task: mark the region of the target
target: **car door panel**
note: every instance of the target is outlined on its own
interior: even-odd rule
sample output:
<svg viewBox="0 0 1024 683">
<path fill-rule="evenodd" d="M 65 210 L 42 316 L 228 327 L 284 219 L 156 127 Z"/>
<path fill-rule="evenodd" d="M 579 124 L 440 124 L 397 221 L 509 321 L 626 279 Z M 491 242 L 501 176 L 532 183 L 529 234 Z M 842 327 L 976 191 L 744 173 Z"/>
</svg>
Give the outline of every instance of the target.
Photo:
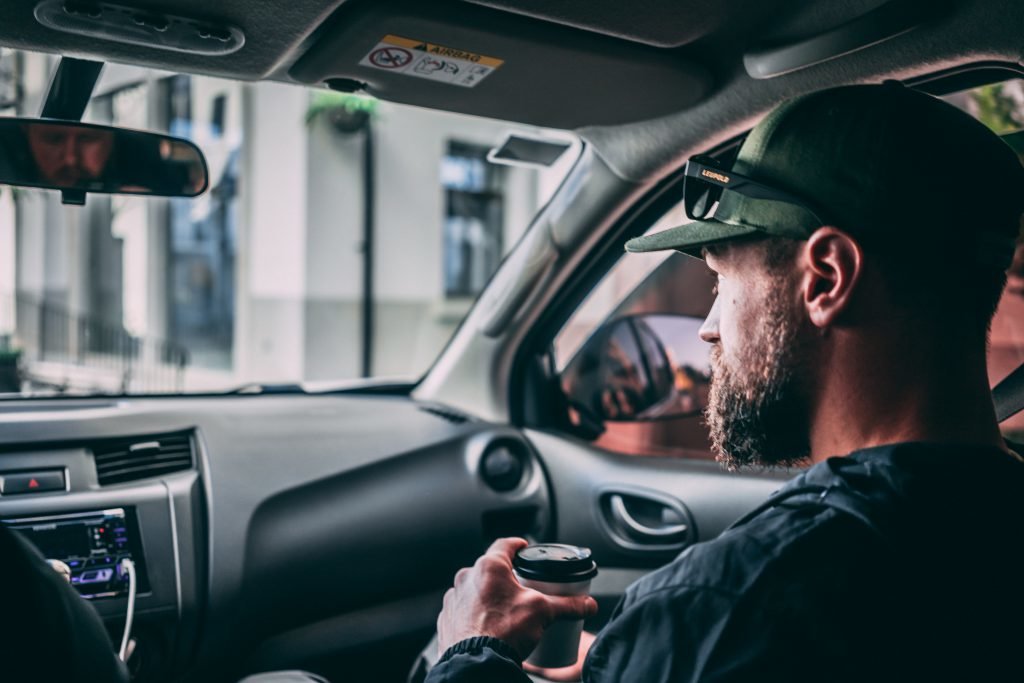
<svg viewBox="0 0 1024 683">
<path fill-rule="evenodd" d="M 526 430 L 525 434 L 539 454 L 549 478 L 555 518 L 555 537 L 558 541 L 590 547 L 601 571 L 592 588 L 601 608 L 599 617 L 587 625 L 597 629 L 629 584 L 647 572 L 670 561 L 692 543 L 712 539 L 781 486 L 790 475 L 786 473 L 742 474 L 727 472 L 714 462 L 661 457 L 629 457 L 606 452 L 578 439 L 552 431 Z M 615 518 L 623 509 L 632 521 L 657 533 L 646 539 L 641 535 L 629 535 Z M 659 508 L 669 512 L 659 517 Z"/>
</svg>

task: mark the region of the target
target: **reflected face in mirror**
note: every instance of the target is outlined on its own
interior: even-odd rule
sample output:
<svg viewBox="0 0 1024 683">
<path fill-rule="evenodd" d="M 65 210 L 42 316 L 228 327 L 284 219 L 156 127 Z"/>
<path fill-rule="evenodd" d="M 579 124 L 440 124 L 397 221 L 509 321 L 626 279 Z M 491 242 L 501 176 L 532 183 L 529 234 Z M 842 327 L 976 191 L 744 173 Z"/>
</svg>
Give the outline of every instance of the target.
<svg viewBox="0 0 1024 683">
<path fill-rule="evenodd" d="M 638 365 L 638 353 L 635 342 L 628 327 L 624 325 L 616 328 L 611 334 L 607 348 L 607 354 L 603 368 L 605 377 L 603 379 L 604 389 L 601 393 L 601 408 L 606 419 L 631 419 L 643 408 L 647 391 L 646 383 L 642 377 Z"/>
<path fill-rule="evenodd" d="M 173 197 L 199 195 L 208 185 L 208 171 L 202 154 L 197 146 L 186 140 L 160 134 L 101 125 L 64 121 L 0 117 L 0 184 L 62 190 L 75 190 L 88 193 L 118 193 Z"/>
<path fill-rule="evenodd" d="M 706 402 L 708 379 L 708 350 L 696 335 L 701 320 L 692 317 L 668 314 L 643 314 L 617 318 L 601 326 L 567 366 L 561 377 L 562 387 L 578 417 L 580 409 L 598 421 L 644 421 L 699 416 Z"/>
<path fill-rule="evenodd" d="M 29 126 L 27 132 L 29 147 L 42 179 L 59 187 L 75 188 L 84 182 L 100 179 L 110 159 L 113 148 L 114 136 L 111 131 L 58 125 L 42 126 Z"/>
</svg>

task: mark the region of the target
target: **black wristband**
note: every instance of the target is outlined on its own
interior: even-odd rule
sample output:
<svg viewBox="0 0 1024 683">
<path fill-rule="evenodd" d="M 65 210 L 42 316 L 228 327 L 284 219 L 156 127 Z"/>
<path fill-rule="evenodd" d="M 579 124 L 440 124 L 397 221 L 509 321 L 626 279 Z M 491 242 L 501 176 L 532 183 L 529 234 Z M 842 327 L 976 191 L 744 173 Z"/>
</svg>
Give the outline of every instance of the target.
<svg viewBox="0 0 1024 683">
<path fill-rule="evenodd" d="M 498 655 L 511 660 L 519 667 L 522 663 L 522 658 L 514 648 L 503 640 L 489 636 L 477 636 L 462 640 L 448 648 L 436 664 L 440 664 L 459 654 L 479 654 L 482 649 L 487 648 L 494 650 Z"/>
</svg>

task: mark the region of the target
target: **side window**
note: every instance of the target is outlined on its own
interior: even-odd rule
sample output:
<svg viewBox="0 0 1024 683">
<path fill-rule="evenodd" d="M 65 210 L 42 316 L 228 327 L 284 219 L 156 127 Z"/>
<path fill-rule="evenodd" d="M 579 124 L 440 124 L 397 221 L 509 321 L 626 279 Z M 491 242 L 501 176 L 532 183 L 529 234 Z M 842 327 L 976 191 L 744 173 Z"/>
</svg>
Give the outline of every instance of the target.
<svg viewBox="0 0 1024 683">
<path fill-rule="evenodd" d="M 1013 263 L 1008 273 L 1007 284 L 992 322 L 988 355 L 988 368 L 990 384 L 994 386 L 1017 368 L 1024 363 L 1024 244 L 1019 243 L 1015 255 Z M 1018 443 L 1024 442 L 1024 412 L 1020 412 L 1003 422 L 1001 427 L 1005 437 Z"/>
<path fill-rule="evenodd" d="M 597 446 L 619 454 L 637 456 L 672 456 L 712 460 L 702 413 L 706 404 L 709 381 L 709 346 L 700 340 L 697 333 L 712 303 L 713 275 L 702 261 L 674 252 L 658 252 L 622 257 L 582 303 L 554 340 L 555 361 L 562 388 L 569 400 L 570 421 L 580 434 L 591 437 Z M 648 232 L 655 232 L 687 222 L 680 204 L 666 213 Z"/>
<path fill-rule="evenodd" d="M 488 163 L 486 158 L 489 148 L 449 140 L 447 154 L 442 158 L 441 174 L 445 195 L 445 212 L 443 233 L 444 247 L 444 291 L 447 298 L 463 297 L 474 298 L 480 293 L 498 266 L 503 252 L 503 195 L 501 191 L 502 167 Z"/>
<path fill-rule="evenodd" d="M 554 340 L 554 354 L 562 388 L 569 401 L 569 418 L 579 434 L 590 437 L 597 446 L 622 455 L 670 456 L 712 459 L 701 412 L 707 400 L 709 350 L 696 334 L 712 303 L 713 278 L 703 262 L 674 252 L 654 252 L 621 258 L 575 312 Z M 1021 239 L 1008 274 L 1007 284 L 992 322 L 988 358 L 989 380 L 993 387 L 1024 362 L 1024 243 Z M 1013 79 L 951 94 L 943 98 L 974 116 L 1003 138 L 1024 160 L 1024 79 Z M 1003 433 L 1011 440 L 1024 443 L 1024 411 L 1001 423 Z M 674 207 L 647 232 L 655 232 L 687 222 L 681 206 Z"/>
<path fill-rule="evenodd" d="M 1024 362 L 1024 244 L 1019 239 L 1016 253 L 1007 274 L 1007 283 L 991 325 L 988 359 L 989 382 L 993 387 Z M 988 84 L 948 96 L 946 100 L 973 115 L 997 134 L 1018 153 L 1024 164 L 1024 79 L 1013 79 L 999 83 Z M 1017 442 L 1024 442 L 1024 411 L 1003 422 L 1001 426 L 1005 437 Z"/>
</svg>

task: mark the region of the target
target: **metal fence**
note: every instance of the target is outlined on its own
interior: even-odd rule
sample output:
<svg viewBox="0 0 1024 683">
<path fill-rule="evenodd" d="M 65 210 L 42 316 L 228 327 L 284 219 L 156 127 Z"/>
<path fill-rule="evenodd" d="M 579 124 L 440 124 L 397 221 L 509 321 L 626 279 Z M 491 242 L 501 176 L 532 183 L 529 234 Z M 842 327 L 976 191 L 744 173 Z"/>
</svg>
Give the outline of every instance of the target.
<svg viewBox="0 0 1024 683">
<path fill-rule="evenodd" d="M 22 353 L 22 366 L 25 379 L 32 384 L 59 390 L 77 390 L 128 393 L 179 392 L 184 388 L 185 371 L 189 363 L 189 351 L 180 345 L 159 338 L 134 336 L 120 325 L 91 316 L 71 312 L 62 304 L 21 294 L 15 297 L 15 330 L 12 336 Z"/>
</svg>

